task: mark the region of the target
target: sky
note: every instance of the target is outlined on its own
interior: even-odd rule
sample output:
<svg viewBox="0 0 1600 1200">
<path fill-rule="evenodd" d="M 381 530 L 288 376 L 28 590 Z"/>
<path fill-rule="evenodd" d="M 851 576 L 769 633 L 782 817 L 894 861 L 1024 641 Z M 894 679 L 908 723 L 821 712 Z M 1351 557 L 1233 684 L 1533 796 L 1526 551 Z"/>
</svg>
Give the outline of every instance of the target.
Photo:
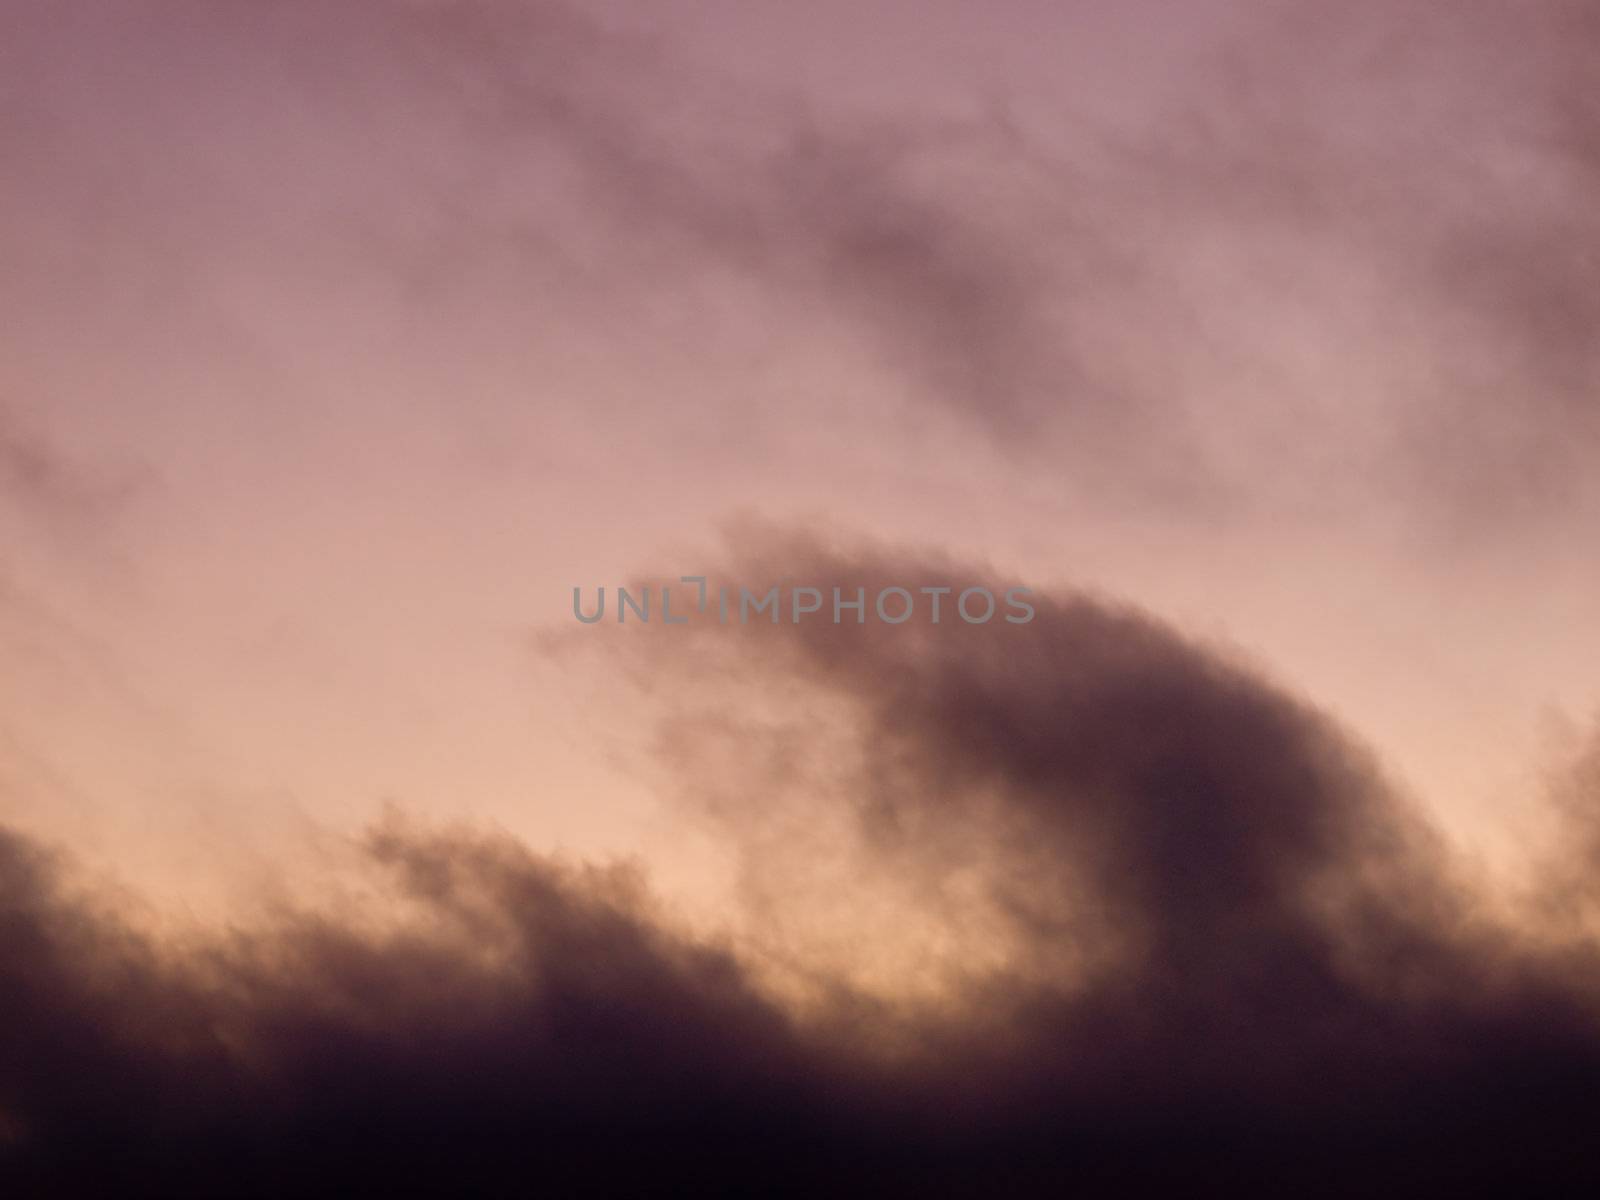
<svg viewBox="0 0 1600 1200">
<path fill-rule="evenodd" d="M 0 0 L 0 997 L 14 1012 L 0 1058 L 0 1167 L 42 1194 L 176 1194 L 317 1192 L 393 1172 L 423 1188 L 495 1191 L 548 1167 L 555 1189 L 629 1195 L 701 1172 L 734 1191 L 779 1162 L 803 1195 L 848 1178 L 988 1195 L 1180 1170 L 1254 1195 L 1306 1160 L 1332 1189 L 1405 1165 L 1422 1191 L 1501 1169 L 1572 1171 L 1600 1065 L 1597 855 L 1600 615 L 1600 12 L 1591 2 L 748 0 L 130 0 L 111 6 Z M 737 587 L 1028 587 L 1038 610 L 1029 623 L 615 623 L 616 588 L 692 595 L 683 575 Z M 596 626 L 573 620 L 573 589 L 614 604 Z M 1464 1104 L 1496 1078 L 1519 1100 Z"/>
</svg>

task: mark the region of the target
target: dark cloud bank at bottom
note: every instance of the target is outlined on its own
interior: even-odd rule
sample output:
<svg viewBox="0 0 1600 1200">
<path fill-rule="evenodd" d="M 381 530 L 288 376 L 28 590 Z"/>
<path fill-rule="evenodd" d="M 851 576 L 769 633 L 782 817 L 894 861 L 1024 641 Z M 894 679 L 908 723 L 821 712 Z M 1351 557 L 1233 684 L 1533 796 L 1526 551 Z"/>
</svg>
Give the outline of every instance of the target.
<svg viewBox="0 0 1600 1200">
<path fill-rule="evenodd" d="M 1516 930 L 1488 919 L 1465 876 L 1386 784 L 1370 758 L 1313 709 L 1142 615 L 1072 596 L 1045 600 L 1028 627 L 952 627 L 937 636 L 849 625 L 706 633 L 744 667 L 848 698 L 873 765 L 861 843 L 890 869 L 941 869 L 955 830 L 983 829 L 989 891 L 1019 952 L 936 1003 L 890 1008 L 838 981 L 822 1011 L 798 1016 L 759 985 L 738 952 L 676 931 L 630 869 L 559 866 L 505 839 L 380 826 L 368 846 L 415 919 L 387 932 L 329 916 L 294 915 L 173 953 L 135 934 L 104 902 L 80 895 L 55 854 L 14 833 L 0 834 L 0 1177 L 10 1195 L 593 1194 L 1123 1194 L 1150 1185 L 1185 1194 L 1445 1194 L 1494 1182 L 1541 1194 L 1600 1183 L 1600 957 L 1578 931 L 1592 904 L 1594 764 L 1566 788 L 1578 851 Z M 950 575 L 948 565 L 789 546 L 783 559 L 852 585 Z M 691 637 L 634 642 L 662 668 L 701 649 Z M 1062 941 L 1089 946 L 1088 967 L 1054 968 Z"/>
</svg>

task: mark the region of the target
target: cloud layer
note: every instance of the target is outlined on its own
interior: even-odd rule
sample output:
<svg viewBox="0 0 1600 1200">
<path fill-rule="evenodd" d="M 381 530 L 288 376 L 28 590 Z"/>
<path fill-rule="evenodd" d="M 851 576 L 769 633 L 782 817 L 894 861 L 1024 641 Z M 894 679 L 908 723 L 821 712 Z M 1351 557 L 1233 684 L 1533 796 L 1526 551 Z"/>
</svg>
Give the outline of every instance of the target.
<svg viewBox="0 0 1600 1200">
<path fill-rule="evenodd" d="M 723 832 L 748 866 L 795 890 L 765 897 L 777 929 L 812 905 L 803 872 L 827 867 L 759 831 L 838 822 L 862 900 L 885 878 L 958 935 L 962 915 L 979 916 L 1005 952 L 918 995 L 864 987 L 814 964 L 806 1002 L 776 986 L 760 936 L 690 934 L 658 903 L 634 869 L 565 866 L 495 837 L 387 824 L 370 833 L 366 850 L 389 878 L 380 915 L 287 913 L 265 925 L 178 943 L 142 936 L 35 844 L 10 833 L 0 845 L 0 997 L 7 1015 L 0 1094 L 5 1174 L 37 1192 L 336 1194 L 352 1189 L 610 1194 L 692 1188 L 730 1194 L 826 1188 L 1021 1194 L 1179 1182 L 1265 1194 L 1349 1190 L 1401 1181 L 1428 1191 L 1493 1178 L 1531 1188 L 1580 1175 L 1600 1099 L 1600 958 L 1571 924 L 1498 921 L 1360 748 L 1307 704 L 1135 610 L 1060 594 L 1027 626 L 922 629 L 823 625 L 651 631 L 625 649 L 692 691 L 694 663 L 756 680 L 771 700 L 765 725 L 710 739 L 722 774 L 682 781 L 691 795 L 717 789 Z M 742 551 L 746 573 L 780 560 L 848 586 L 952 577 L 949 562 L 786 538 Z M 849 711 L 858 752 L 829 789 L 791 788 L 777 731 L 816 715 L 815 702 Z M 687 706 L 666 729 L 685 735 L 714 716 Z M 1592 810 L 1592 772 L 1578 771 L 1571 804 Z"/>
</svg>

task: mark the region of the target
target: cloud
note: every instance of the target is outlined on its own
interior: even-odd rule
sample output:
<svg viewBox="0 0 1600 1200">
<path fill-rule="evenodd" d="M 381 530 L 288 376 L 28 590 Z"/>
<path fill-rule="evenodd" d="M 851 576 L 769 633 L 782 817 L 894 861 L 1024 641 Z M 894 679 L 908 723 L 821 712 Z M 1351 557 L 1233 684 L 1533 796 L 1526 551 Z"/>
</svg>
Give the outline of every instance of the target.
<svg viewBox="0 0 1600 1200">
<path fill-rule="evenodd" d="M 1201 64 L 1148 129 L 1111 133 L 1068 111 L 941 121 L 910 114 L 841 117 L 723 81 L 691 79 L 689 55 L 589 28 L 579 70 L 533 76 L 509 57 L 502 73 L 504 151 L 526 150 L 531 130 L 570 162 L 613 236 L 612 268 L 662 255 L 679 273 L 731 268 L 785 298 L 782 318 L 832 340 L 836 315 L 902 379 L 911 400 L 963 418 L 1015 461 L 1056 466 L 1087 494 L 1208 513 L 1234 503 L 1348 511 L 1382 497 L 1423 523 L 1481 535 L 1507 521 L 1556 516 L 1583 497 L 1600 445 L 1591 397 L 1600 380 L 1593 192 L 1597 127 L 1587 70 L 1599 34 L 1586 4 L 1555 4 L 1509 31 L 1503 5 L 1475 2 L 1444 16 L 1428 5 L 1327 5 L 1245 21 L 1221 54 Z"/>
<path fill-rule="evenodd" d="M 1600 353 L 1588 331 L 1599 321 L 1600 262 L 1588 248 L 1600 240 L 1593 204 L 1597 118 L 1586 80 L 1600 34 L 1589 5 L 1559 3 L 1525 15 L 1490 2 L 1459 5 L 1446 14 L 1425 4 L 1313 6 L 1259 20 L 1214 65 L 1194 102 L 1147 146 L 1148 182 L 1169 181 L 1168 194 L 1186 217 L 1182 237 L 1221 237 L 1237 270 L 1245 334 L 1261 341 L 1255 356 L 1270 369 L 1275 347 L 1323 343 L 1328 375 L 1286 377 L 1288 406 L 1308 387 L 1337 402 L 1327 431 L 1353 454 L 1341 487 L 1382 488 L 1427 521 L 1444 518 L 1462 535 L 1481 537 L 1507 522 L 1559 512 L 1582 497 L 1600 442 L 1590 397 L 1600 379 Z M 1310 336 L 1298 323 L 1308 317 L 1322 327 Z M 1377 435 L 1363 451 L 1363 422 Z"/>
<path fill-rule="evenodd" d="M 1583 1176 L 1600 1064 L 1600 976 L 1593 942 L 1506 926 L 1362 750 L 1312 706 L 1140 612 L 1080 594 L 1041 597 L 1036 621 L 1021 626 L 610 627 L 670 694 L 676 767 L 717 766 L 679 782 L 715 810 L 726 842 L 747 860 L 752 921 L 711 937 L 681 928 L 633 867 L 564 865 L 495 835 L 380 824 L 365 845 L 389 882 L 372 913 L 287 912 L 264 924 L 165 942 L 143 934 L 47 851 L 12 833 L 0 840 L 1 1174 L 49 1194 L 334 1194 L 354 1188 L 445 1194 L 838 1191 L 1030 1195 L 1173 1181 L 1258 1194 L 1343 1193 L 1400 1179 L 1424 1191 L 1494 1180 L 1534 1188 Z M 873 906 L 897 895 L 913 946 L 931 918 L 966 965 L 921 991 L 812 961 L 804 995 L 773 972 L 807 945 L 783 935 L 823 904 L 822 890 L 863 911 L 854 927 L 874 954 Z M 748 534 L 727 565 L 749 578 L 776 565 L 845 586 L 987 579 L 984 570 L 897 550 Z M 766 706 L 727 712 L 694 684 L 754 685 Z M 816 859 L 806 833 L 843 830 L 839 864 Z"/>
<path fill-rule="evenodd" d="M 385 833 L 374 834 L 371 852 L 394 869 L 396 896 L 424 907 L 428 928 L 385 937 L 323 921 L 287 919 L 279 929 L 223 939 L 175 965 L 113 917 L 64 898 L 55 868 L 35 847 L 9 835 L 3 844 L 6 1067 L 0 1103 L 8 1139 L 3 1172 L 28 1189 L 63 1194 L 334 1194 L 360 1186 L 464 1194 L 529 1185 L 572 1190 L 592 1171 L 606 1191 L 668 1173 L 719 1172 L 700 1130 L 735 1139 L 727 1153 L 776 1149 L 788 1136 L 783 1124 L 805 1113 L 808 1073 L 780 1017 L 753 997 L 727 955 L 682 944 L 634 911 L 630 891 L 586 873 L 571 877 L 507 844 Z"/>
<path fill-rule="evenodd" d="M 1016 468 L 1053 475 L 1077 498 L 1200 519 L 1223 512 L 1356 514 L 1369 506 L 1479 539 L 1520 519 L 1558 520 L 1585 496 L 1600 443 L 1589 399 L 1596 385 L 1595 118 L 1587 67 L 1598 35 L 1587 4 L 1558 2 L 1508 24 L 1503 5 L 1333 4 L 1241 18 L 1225 52 L 1187 65 L 1170 98 L 1142 128 L 1108 130 L 1073 109 L 1072 94 L 1023 80 L 1008 117 L 935 118 L 913 111 L 865 114 L 737 79 L 674 39 L 638 37 L 560 4 L 362 2 L 342 5 L 141 3 L 69 29 L 31 5 L 17 32 L 39 61 L 114 61 L 92 93 L 26 62 L 16 72 L 28 122 L 16 226 L 83 250 L 40 274 L 39 292 L 111 264 L 163 287 L 161 305 L 204 309 L 208 343 L 245 343 L 273 324 L 258 289 L 240 304 L 236 274 L 260 269 L 240 247 L 259 246 L 284 287 L 371 321 L 396 317 L 358 284 L 413 309 L 397 319 L 448 349 L 489 311 L 585 322 L 622 361 L 659 335 L 693 357 L 715 357 L 734 309 L 756 307 L 795 354 L 860 357 L 872 404 L 916 426 L 953 417 Z M 105 129 L 127 126 L 145 155 L 131 174 Z M 769 403 L 762 422 L 803 428 L 808 413 Z M 176 63 L 172 96 L 150 85 L 157 61 Z M 193 137 L 165 136 L 183 97 Z"/>
</svg>

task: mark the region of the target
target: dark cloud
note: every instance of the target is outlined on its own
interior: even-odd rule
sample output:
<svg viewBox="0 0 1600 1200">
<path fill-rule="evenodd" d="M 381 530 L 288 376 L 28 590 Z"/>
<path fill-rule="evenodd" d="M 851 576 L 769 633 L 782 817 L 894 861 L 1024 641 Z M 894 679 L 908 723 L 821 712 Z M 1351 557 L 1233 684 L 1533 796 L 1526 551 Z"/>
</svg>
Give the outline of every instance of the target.
<svg viewBox="0 0 1600 1200">
<path fill-rule="evenodd" d="M 1559 762 L 1549 781 L 1549 789 L 1561 821 L 1562 850 L 1546 877 L 1540 898 L 1545 904 L 1543 915 L 1546 923 L 1573 939 L 1593 936 L 1596 920 L 1600 918 L 1600 732 L 1596 733 L 1568 759 Z"/>
<path fill-rule="evenodd" d="M 1004 954 L 971 962 L 934 992 L 903 999 L 814 967 L 812 1002 L 785 1000 L 766 970 L 761 923 L 720 943 L 679 930 L 633 869 L 562 866 L 501 838 L 383 824 L 366 845 L 389 879 L 387 922 L 304 913 L 182 944 L 145 938 L 33 843 L 10 833 L 0 843 L 0 1163 L 21 1194 L 678 1193 L 1056 1194 L 1069 1187 L 1113 1195 L 1143 1186 L 1333 1194 L 1405 1186 L 1430 1194 L 1493 1182 L 1530 1191 L 1596 1181 L 1590 1134 L 1600 1111 L 1600 966 L 1590 941 L 1496 923 L 1473 886 L 1361 750 L 1315 709 L 1143 614 L 1080 595 L 1044 597 L 1031 625 L 612 628 L 671 691 L 675 737 L 708 722 L 716 776 L 689 777 L 688 792 L 718 793 L 722 832 L 803 911 L 818 901 L 808 868 L 856 905 L 888 878 L 959 939 L 962 916 L 981 913 Z M 769 538 L 734 556 L 746 578 L 775 566 L 849 587 L 985 579 L 970 567 L 907 555 Z M 720 713 L 694 696 L 700 677 L 757 684 L 770 717 Z M 835 820 L 848 830 L 842 885 L 806 853 L 805 828 Z M 855 754 L 820 764 L 826 711 L 842 712 Z M 830 767 L 835 787 L 791 786 Z"/>
<path fill-rule="evenodd" d="M 781 1017 L 754 997 L 726 953 L 685 945 L 636 911 L 632 890 L 609 880 L 572 877 L 505 844 L 375 834 L 371 850 L 394 869 L 397 895 L 427 907 L 431 931 L 384 938 L 310 918 L 220 942 L 176 965 L 107 915 L 64 898 L 51 861 L 15 836 L 3 842 L 5 1067 L 0 1103 L 6 1139 L 4 1172 L 23 1194 L 259 1195 L 340 1194 L 361 1190 L 518 1194 L 530 1189 L 617 1194 L 662 1178 L 726 1177 L 753 1155 L 797 1154 L 795 1125 L 817 1129 L 824 1073 L 806 1063 Z"/>
</svg>

